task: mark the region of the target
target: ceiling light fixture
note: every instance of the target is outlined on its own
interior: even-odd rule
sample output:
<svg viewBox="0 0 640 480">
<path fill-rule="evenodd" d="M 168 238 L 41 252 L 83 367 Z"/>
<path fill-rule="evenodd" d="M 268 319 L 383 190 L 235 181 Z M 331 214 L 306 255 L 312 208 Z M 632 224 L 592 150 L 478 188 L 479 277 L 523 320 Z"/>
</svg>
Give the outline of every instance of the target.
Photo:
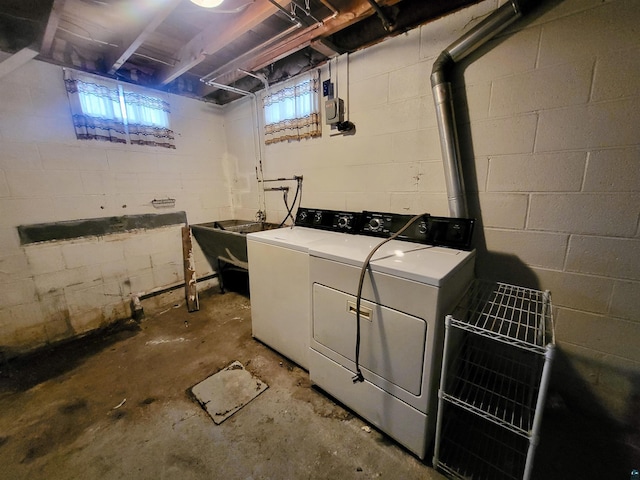
<svg viewBox="0 0 640 480">
<path fill-rule="evenodd" d="M 222 4 L 223 0 L 191 0 L 191 2 L 201 7 L 208 8 L 213 8 L 218 6 Z"/>
</svg>

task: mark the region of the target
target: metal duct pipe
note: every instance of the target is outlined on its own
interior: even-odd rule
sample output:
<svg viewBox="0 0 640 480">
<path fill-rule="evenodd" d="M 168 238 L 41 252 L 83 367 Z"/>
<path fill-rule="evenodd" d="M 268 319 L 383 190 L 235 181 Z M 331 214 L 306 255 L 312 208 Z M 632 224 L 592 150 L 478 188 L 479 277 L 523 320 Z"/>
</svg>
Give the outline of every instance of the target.
<svg viewBox="0 0 640 480">
<path fill-rule="evenodd" d="M 443 158 L 450 215 L 454 217 L 468 217 L 468 208 L 463 176 L 457 127 L 454 112 L 454 107 L 451 83 L 449 78 L 454 65 L 485 43 L 490 40 L 522 16 L 522 8 L 523 0 L 510 0 L 453 43 L 442 52 L 434 63 L 431 76 L 431 82 L 440 136 L 441 149 Z"/>
<path fill-rule="evenodd" d="M 223 84 L 217 83 L 213 81 L 206 81 L 205 84 L 224 90 L 244 96 L 251 96 L 255 98 L 257 96 L 252 92 L 246 91 L 238 88 Z"/>
</svg>

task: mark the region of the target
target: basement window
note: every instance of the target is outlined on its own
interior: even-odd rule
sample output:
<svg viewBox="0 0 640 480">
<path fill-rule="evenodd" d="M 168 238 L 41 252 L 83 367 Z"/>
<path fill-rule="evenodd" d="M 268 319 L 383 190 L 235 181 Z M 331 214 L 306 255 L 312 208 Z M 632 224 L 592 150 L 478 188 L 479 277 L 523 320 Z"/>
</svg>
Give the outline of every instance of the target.
<svg viewBox="0 0 640 480">
<path fill-rule="evenodd" d="M 64 69 L 64 80 L 70 103 L 76 137 L 80 140 L 98 140 L 111 142 L 163 147 L 175 149 L 174 134 L 170 127 L 169 118 L 170 111 L 168 102 L 159 97 L 136 91 L 129 85 L 124 85 L 99 77 Z"/>
<path fill-rule="evenodd" d="M 265 129 L 265 143 L 269 144 L 278 142 L 296 140 L 321 136 L 320 112 L 319 103 L 319 86 L 320 82 L 318 71 L 299 76 L 294 79 L 277 86 L 277 90 L 269 92 L 263 97 Z"/>
</svg>

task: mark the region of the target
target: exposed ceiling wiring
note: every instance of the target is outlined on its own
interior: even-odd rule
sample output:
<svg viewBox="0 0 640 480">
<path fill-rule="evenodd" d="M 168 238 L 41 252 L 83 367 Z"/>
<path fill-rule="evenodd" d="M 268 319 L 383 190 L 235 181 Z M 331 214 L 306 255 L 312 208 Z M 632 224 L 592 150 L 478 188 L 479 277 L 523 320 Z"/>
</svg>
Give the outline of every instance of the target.
<svg viewBox="0 0 640 480">
<path fill-rule="evenodd" d="M 143 58 L 172 67 L 176 66 L 176 62 L 170 63 L 160 59 L 137 52 L 135 52 L 131 55 L 137 56 Z"/>
<path fill-rule="evenodd" d="M 58 27 L 58 31 L 59 30 L 63 31 L 73 36 L 89 41 L 103 45 L 117 48 L 121 47 L 119 45 L 104 41 L 85 36 L 74 32 L 70 30 L 66 29 L 62 27 Z"/>
</svg>

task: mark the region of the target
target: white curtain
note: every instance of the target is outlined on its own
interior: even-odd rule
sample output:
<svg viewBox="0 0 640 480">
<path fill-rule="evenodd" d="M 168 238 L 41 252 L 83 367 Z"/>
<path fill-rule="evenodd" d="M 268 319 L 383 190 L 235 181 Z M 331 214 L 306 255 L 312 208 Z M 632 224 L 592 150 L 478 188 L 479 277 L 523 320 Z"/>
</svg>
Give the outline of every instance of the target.
<svg viewBox="0 0 640 480">
<path fill-rule="evenodd" d="M 297 77 L 293 80 L 287 82 L 283 85 L 277 86 L 278 90 L 264 96 L 263 100 L 265 120 L 265 143 L 269 144 L 282 141 L 299 140 L 305 138 L 317 137 L 321 135 L 321 124 L 319 102 L 319 87 L 320 83 L 318 71 L 314 71 Z"/>
<path fill-rule="evenodd" d="M 86 75 L 70 70 L 64 69 L 64 80 L 69 99 L 74 126 L 77 138 L 82 140 L 91 139 L 120 143 L 127 143 L 126 127 L 121 108 L 118 86 L 111 82 L 104 82 L 97 77 Z"/>
<path fill-rule="evenodd" d="M 91 139 L 120 143 L 155 146 L 175 149 L 174 132 L 170 129 L 169 116 L 170 112 L 169 103 L 162 98 L 160 92 L 156 95 L 150 95 L 128 84 L 120 85 L 113 81 L 67 69 L 64 69 L 64 78 L 71 108 L 74 126 L 77 138 L 82 140 Z"/>
<path fill-rule="evenodd" d="M 160 98 L 139 93 L 128 91 L 125 87 L 124 97 L 129 135 L 132 144 L 156 146 L 175 149 L 174 138 L 174 133 L 169 127 L 169 104 Z"/>
</svg>

